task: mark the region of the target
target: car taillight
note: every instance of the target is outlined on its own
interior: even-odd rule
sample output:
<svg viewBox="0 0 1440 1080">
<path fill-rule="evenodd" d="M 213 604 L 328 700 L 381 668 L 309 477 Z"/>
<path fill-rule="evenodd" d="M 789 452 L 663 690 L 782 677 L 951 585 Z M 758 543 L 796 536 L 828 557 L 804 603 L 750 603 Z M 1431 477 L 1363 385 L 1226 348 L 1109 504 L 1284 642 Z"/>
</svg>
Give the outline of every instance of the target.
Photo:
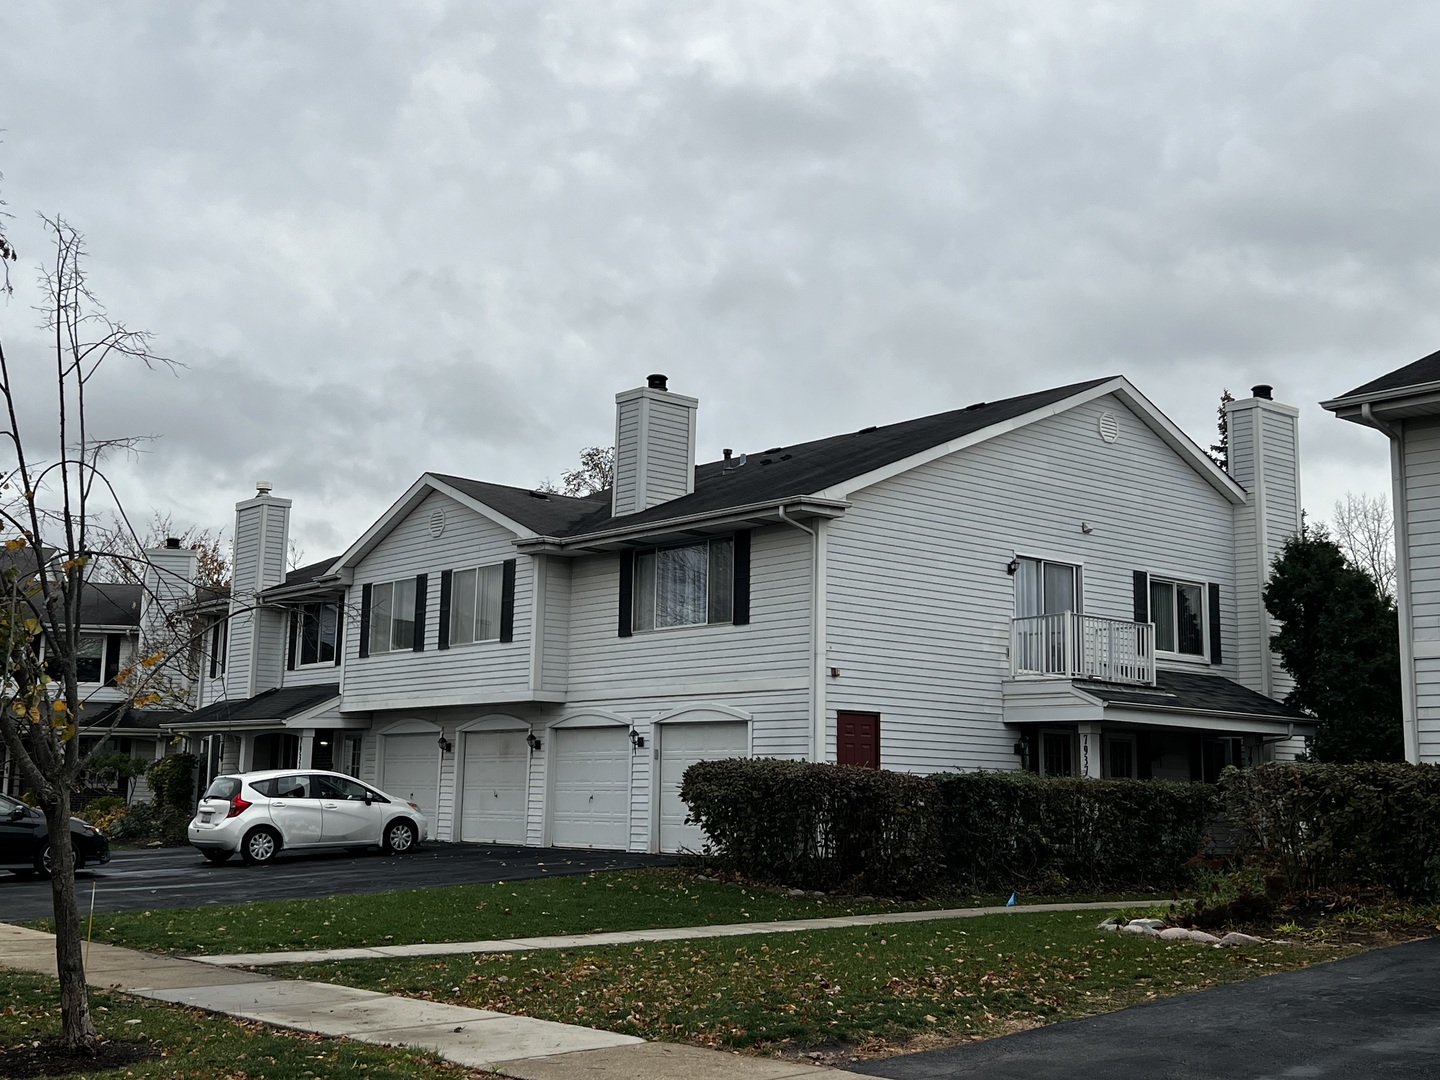
<svg viewBox="0 0 1440 1080">
<path fill-rule="evenodd" d="M 250 807 L 252 803 L 243 799 L 237 794 L 230 799 L 230 808 L 227 814 L 227 818 L 232 818 L 240 814 Z"/>
</svg>

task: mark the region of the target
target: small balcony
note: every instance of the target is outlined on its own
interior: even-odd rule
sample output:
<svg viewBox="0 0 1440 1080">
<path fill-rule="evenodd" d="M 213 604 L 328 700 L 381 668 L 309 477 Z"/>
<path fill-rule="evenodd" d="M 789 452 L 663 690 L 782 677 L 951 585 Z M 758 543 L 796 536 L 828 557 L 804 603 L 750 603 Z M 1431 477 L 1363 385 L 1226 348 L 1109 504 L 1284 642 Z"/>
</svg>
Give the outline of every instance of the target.
<svg viewBox="0 0 1440 1080">
<path fill-rule="evenodd" d="M 1068 612 L 1015 618 L 1011 622 L 1010 656 L 1012 676 L 1043 676 L 1090 679 L 1114 683 L 1151 686 L 1155 684 L 1154 625 Z"/>
</svg>

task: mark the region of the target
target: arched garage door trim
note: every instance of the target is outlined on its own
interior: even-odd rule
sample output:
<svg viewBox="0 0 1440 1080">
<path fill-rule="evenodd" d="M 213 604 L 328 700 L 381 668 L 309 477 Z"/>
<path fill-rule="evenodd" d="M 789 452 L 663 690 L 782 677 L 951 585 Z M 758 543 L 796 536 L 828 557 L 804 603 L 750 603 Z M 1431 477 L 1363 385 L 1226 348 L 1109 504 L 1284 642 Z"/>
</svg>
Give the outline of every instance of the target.
<svg viewBox="0 0 1440 1080">
<path fill-rule="evenodd" d="M 532 724 L 510 714 L 490 713 L 459 724 L 456 730 L 454 836 L 460 841 L 523 844 L 528 833 L 531 775 L 530 760 L 532 753 L 520 739 L 531 732 Z M 504 763 L 508 757 L 512 767 L 523 766 L 523 783 L 513 783 L 513 775 Z M 496 755 L 488 760 L 482 756 L 482 745 Z M 466 815 L 466 798 L 473 802 L 470 818 Z M 481 811 L 488 801 L 491 809 Z"/>
<path fill-rule="evenodd" d="M 546 730 L 544 737 L 546 796 L 544 844 L 626 851 L 629 847 L 629 821 L 633 784 L 632 750 L 627 735 L 632 720 L 609 710 L 591 709 L 569 715 Z M 608 808 L 609 828 L 597 827 L 588 829 L 578 803 L 587 785 L 596 789 L 586 797 L 590 803 L 598 793 L 604 801 L 617 802 L 623 791 L 623 812 L 617 804 Z M 569 759 L 567 738 L 591 744 L 593 756 L 582 771 L 580 761 Z"/>
<path fill-rule="evenodd" d="M 753 756 L 753 714 L 727 705 L 701 703 L 680 706 L 652 719 L 651 739 L 654 747 L 652 760 L 650 802 L 650 851 L 655 852 L 672 850 L 681 845 L 695 845 L 698 838 L 698 829 L 683 825 L 684 803 L 678 803 L 678 777 L 675 773 L 692 760 L 701 760 L 705 753 L 703 732 L 713 731 L 722 747 L 729 740 L 733 745 L 733 751 L 745 756 Z M 743 735 L 737 739 L 735 729 L 744 724 Z M 670 733 L 670 750 L 667 754 L 667 728 Z M 685 755 L 677 761 L 677 753 Z"/>
<path fill-rule="evenodd" d="M 377 773 L 376 786 L 393 795 L 403 798 L 407 798 L 410 792 L 395 790 L 391 778 L 386 776 L 388 759 L 396 738 L 435 737 L 437 741 L 442 729 L 433 722 L 419 718 L 400 719 L 377 730 Z M 443 756 L 437 743 L 434 749 L 435 766 L 433 781 L 433 795 L 427 790 L 431 804 L 427 808 L 422 801 L 422 811 L 426 813 L 429 820 L 430 835 L 435 838 L 438 832 L 439 802 Z"/>
</svg>

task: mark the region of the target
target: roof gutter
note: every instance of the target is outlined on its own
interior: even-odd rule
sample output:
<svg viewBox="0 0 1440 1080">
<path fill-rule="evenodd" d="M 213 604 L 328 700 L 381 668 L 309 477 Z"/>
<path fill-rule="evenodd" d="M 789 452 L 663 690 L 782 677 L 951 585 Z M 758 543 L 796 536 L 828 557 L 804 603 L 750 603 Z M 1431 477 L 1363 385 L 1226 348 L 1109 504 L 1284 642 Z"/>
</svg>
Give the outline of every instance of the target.
<svg viewBox="0 0 1440 1080">
<path fill-rule="evenodd" d="M 1362 395 L 1346 396 L 1320 402 L 1321 407 L 1331 412 L 1358 405 L 1363 406 L 1373 403 L 1380 403 L 1430 393 L 1440 392 L 1440 382 L 1432 381 Z"/>
<path fill-rule="evenodd" d="M 787 498 L 729 507 L 621 528 L 565 537 L 538 536 L 516 540 L 515 547 L 522 552 L 582 547 L 590 544 L 622 542 L 670 532 L 683 527 L 704 524 L 717 524 L 744 518 L 762 512 L 776 512 L 781 519 L 795 525 L 794 519 L 785 517 L 783 510 L 809 512 L 813 517 L 839 517 L 850 504 L 845 500 L 793 496 Z"/>
</svg>

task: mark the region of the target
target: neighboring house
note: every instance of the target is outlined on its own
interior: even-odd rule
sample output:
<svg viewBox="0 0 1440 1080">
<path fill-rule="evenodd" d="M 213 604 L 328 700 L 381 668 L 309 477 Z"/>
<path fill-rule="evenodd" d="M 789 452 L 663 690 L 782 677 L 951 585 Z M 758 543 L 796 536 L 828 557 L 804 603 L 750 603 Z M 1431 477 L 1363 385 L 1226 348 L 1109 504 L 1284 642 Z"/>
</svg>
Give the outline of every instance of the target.
<svg viewBox="0 0 1440 1080">
<path fill-rule="evenodd" d="M 169 540 L 165 547 L 146 551 L 148 562 L 144 583 L 87 582 L 81 593 L 80 620 L 82 629 L 77 648 L 77 676 L 81 699 L 85 706 L 78 735 L 84 750 L 103 740 L 103 750 L 119 751 L 149 764 L 171 751 L 174 731 L 160 725 L 175 720 L 193 695 L 191 652 L 176 627 L 195 600 L 198 553 L 181 547 L 178 540 Z M 177 654 L 163 668 L 169 685 L 162 701 L 145 708 L 122 708 L 128 692 L 117 684 L 119 675 L 153 650 Z M 17 793 L 28 787 L 5 749 L 0 746 L 0 790 Z M 151 797 L 143 776 L 137 778 L 131 790 L 134 801 Z"/>
<path fill-rule="evenodd" d="M 1268 644 L 1271 627 L 1259 598 L 1273 558 L 1300 522 L 1295 409 L 1271 401 L 1268 386 L 1229 407 L 1231 475 L 1221 470 L 1123 377 L 1100 379 L 806 443 L 694 465 L 697 402 L 652 375 L 647 386 L 617 395 L 615 488 L 580 499 L 427 472 L 353 546 L 332 560 L 286 573 L 290 504 L 265 485 L 237 506 L 234 591 L 227 625 L 218 619 L 210 636 L 198 712 L 178 723 L 214 771 L 279 766 L 340 768 L 420 803 L 437 839 L 672 851 L 700 841 L 677 794 L 683 769 L 701 758 L 759 754 L 919 771 L 1026 768 L 1048 774 L 1213 780 L 1222 767 L 1297 754 L 1312 724 L 1278 702 L 1289 686 Z"/>
<path fill-rule="evenodd" d="M 1440 763 L 1440 355 L 1439 351 L 1320 404 L 1340 418 L 1377 429 L 1389 438 L 1396 545 L 1395 589 L 1399 617 L 1404 744 L 1406 757 L 1411 763 Z"/>
</svg>

